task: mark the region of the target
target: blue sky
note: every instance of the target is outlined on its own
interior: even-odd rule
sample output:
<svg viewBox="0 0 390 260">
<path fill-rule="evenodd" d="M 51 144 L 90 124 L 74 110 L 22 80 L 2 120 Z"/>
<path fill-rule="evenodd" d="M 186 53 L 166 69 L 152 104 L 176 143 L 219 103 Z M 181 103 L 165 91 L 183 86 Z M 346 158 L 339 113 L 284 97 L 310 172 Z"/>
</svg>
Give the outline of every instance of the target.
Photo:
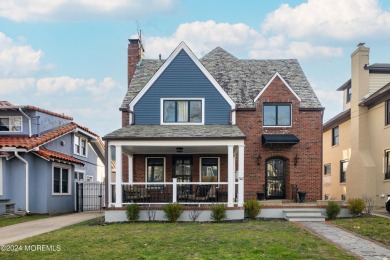
<svg viewBox="0 0 390 260">
<path fill-rule="evenodd" d="M 390 63 L 390 0 L 284 0 L 253 1 L 249 0 L 217 0 L 207 1 L 185 0 L 117 0 L 103 1 L 81 0 L 1 0 L 0 5 L 0 99 L 19 105 L 32 105 L 73 116 L 74 120 L 103 136 L 121 126 L 121 115 L 118 109 L 127 88 L 127 47 L 128 39 L 135 36 L 138 28 L 142 30 L 146 58 L 157 58 L 160 52 L 165 59 L 181 41 L 185 41 L 199 58 L 218 45 L 239 58 L 273 59 L 284 58 L 294 58 L 298 59 L 306 75 L 324 107 L 326 120 L 342 111 L 341 93 L 334 91 L 350 78 L 350 56 L 359 42 L 365 42 L 370 49 L 370 63 Z"/>
</svg>

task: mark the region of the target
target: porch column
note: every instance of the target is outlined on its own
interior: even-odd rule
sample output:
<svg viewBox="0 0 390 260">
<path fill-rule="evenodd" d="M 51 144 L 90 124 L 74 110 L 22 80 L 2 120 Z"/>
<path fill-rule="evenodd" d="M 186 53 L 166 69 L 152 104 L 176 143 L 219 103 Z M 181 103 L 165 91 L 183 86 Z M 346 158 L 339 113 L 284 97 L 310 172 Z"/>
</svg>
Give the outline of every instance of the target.
<svg viewBox="0 0 390 260">
<path fill-rule="evenodd" d="M 116 196 L 115 207 L 122 207 L 122 149 L 121 145 L 117 145 L 116 147 L 115 145 L 115 152 L 116 158 L 115 156 L 116 164 L 116 183 L 115 181 L 116 187 Z"/>
<path fill-rule="evenodd" d="M 234 161 L 234 157 L 233 150 L 234 146 L 232 145 L 228 145 L 228 207 L 232 207 L 234 206 L 235 192 L 235 173 L 234 169 L 235 169 Z"/>
<path fill-rule="evenodd" d="M 244 145 L 239 145 L 238 158 L 238 200 L 238 206 L 243 206 L 244 200 Z"/>
<path fill-rule="evenodd" d="M 131 184 L 133 181 L 133 155 L 128 155 L 128 179 Z"/>
</svg>

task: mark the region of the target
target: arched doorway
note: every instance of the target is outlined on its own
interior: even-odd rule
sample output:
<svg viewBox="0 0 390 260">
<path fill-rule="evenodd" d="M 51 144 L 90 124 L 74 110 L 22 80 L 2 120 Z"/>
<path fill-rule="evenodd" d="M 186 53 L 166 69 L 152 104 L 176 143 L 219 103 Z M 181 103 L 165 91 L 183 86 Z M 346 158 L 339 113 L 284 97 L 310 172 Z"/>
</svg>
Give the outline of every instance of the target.
<svg viewBox="0 0 390 260">
<path fill-rule="evenodd" d="M 266 161 L 266 199 L 286 199 L 286 187 L 285 183 L 286 175 L 286 161 L 282 159 L 278 158 L 274 158 Z"/>
</svg>

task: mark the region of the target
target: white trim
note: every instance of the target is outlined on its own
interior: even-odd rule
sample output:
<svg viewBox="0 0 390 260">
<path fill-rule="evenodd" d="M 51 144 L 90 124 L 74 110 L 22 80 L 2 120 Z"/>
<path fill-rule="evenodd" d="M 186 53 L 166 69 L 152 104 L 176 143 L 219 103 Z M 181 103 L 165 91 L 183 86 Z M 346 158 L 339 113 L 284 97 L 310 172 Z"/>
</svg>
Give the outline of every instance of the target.
<svg viewBox="0 0 390 260">
<path fill-rule="evenodd" d="M 134 98 L 129 105 L 129 110 L 134 112 L 134 107 L 143 96 L 155 82 L 181 51 L 184 50 L 187 54 L 197 66 L 216 89 L 224 98 L 228 102 L 232 109 L 235 109 L 236 105 L 233 101 L 222 88 L 206 69 L 201 63 L 198 59 L 184 42 L 181 42 L 172 53 L 169 57 L 154 75 L 149 81 L 142 89 Z"/>
<path fill-rule="evenodd" d="M 159 146 L 175 147 L 179 146 L 181 147 L 192 146 L 221 146 L 225 147 L 228 145 L 232 145 L 232 146 L 244 144 L 245 140 L 243 139 L 237 139 L 233 140 L 229 139 L 220 139 L 216 140 L 210 139 L 212 140 L 156 140 L 110 140 L 108 144 L 116 146 L 118 145 L 125 146 L 150 146 L 148 147 Z"/>
<path fill-rule="evenodd" d="M 154 159 L 152 158 L 160 159 L 162 158 L 163 160 L 163 169 L 164 181 L 162 182 L 166 182 L 166 157 L 162 157 L 161 156 L 159 157 L 145 157 L 145 183 L 147 183 L 151 185 L 152 184 L 154 183 L 152 182 L 148 182 L 148 159 Z"/>
<path fill-rule="evenodd" d="M 88 139 L 79 135 L 75 134 L 74 137 L 74 146 L 73 144 L 74 150 L 74 154 L 84 157 L 88 157 L 88 148 L 89 144 Z M 82 154 L 82 149 L 81 144 L 84 139 L 85 141 L 85 154 Z M 80 152 L 78 153 L 76 150 L 76 138 L 79 138 L 79 142 L 78 144 Z"/>
<path fill-rule="evenodd" d="M 74 132 L 78 133 L 79 132 L 83 134 L 84 135 L 91 137 L 93 139 L 97 139 L 97 136 L 93 135 L 82 129 L 78 127 L 76 127 L 76 131 Z"/>
<path fill-rule="evenodd" d="M 84 170 L 79 170 L 75 169 L 74 172 L 74 174 L 77 174 L 77 179 L 75 179 L 75 181 L 80 182 L 85 181 L 86 179 L 86 171 Z M 79 177 L 79 173 L 82 173 L 83 175 L 83 180 L 81 181 Z"/>
<path fill-rule="evenodd" d="M 0 131 L 0 133 L 19 133 L 23 132 L 23 117 L 21 116 L 0 116 L 0 120 L 2 118 L 8 118 L 9 122 L 11 118 L 20 118 L 20 125 L 21 123 L 20 128 L 22 130 L 18 131 L 11 131 L 13 130 L 7 131 Z M 8 126 L 11 130 L 11 123 L 10 121 Z"/>
<path fill-rule="evenodd" d="M 52 195 L 54 196 L 71 195 L 72 193 L 72 184 L 71 186 L 72 181 L 73 173 L 72 175 L 71 167 L 67 165 L 55 163 L 53 163 L 52 166 L 52 177 L 51 181 L 52 185 Z M 60 191 L 59 193 L 55 193 L 54 190 L 54 168 L 58 168 L 61 169 L 60 174 Z M 62 190 L 62 179 L 63 181 L 62 174 L 62 170 L 64 169 L 68 169 L 68 191 L 67 193 L 63 193 Z"/>
<path fill-rule="evenodd" d="M 94 179 L 92 175 L 86 175 L 86 177 L 85 181 L 88 182 L 93 182 L 93 178 Z"/>
<path fill-rule="evenodd" d="M 115 207 L 122 207 L 123 198 L 122 197 L 122 154 L 123 150 L 121 145 L 115 145 L 115 158 L 116 166 L 115 185 L 116 189 L 115 192 L 115 199 L 116 199 L 115 203 Z"/>
<path fill-rule="evenodd" d="M 0 157 L 0 195 L 4 195 L 3 192 L 3 188 L 4 184 L 3 179 L 3 159 L 4 158 Z"/>
<path fill-rule="evenodd" d="M 160 124 L 163 125 L 204 125 L 205 121 L 205 99 L 203 98 L 160 98 Z M 202 121 L 200 122 L 196 122 L 192 123 L 190 122 L 168 122 L 166 123 L 162 120 L 164 120 L 164 101 L 201 101 L 202 105 Z"/>
<path fill-rule="evenodd" d="M 284 84 L 297 99 L 301 102 L 301 98 L 297 95 L 291 87 L 283 78 L 278 72 L 276 72 L 273 77 L 272 77 L 261 91 L 256 97 L 254 100 L 254 102 L 257 102 L 260 97 L 264 92 L 270 85 L 276 77 L 279 77 L 282 81 Z"/>
<path fill-rule="evenodd" d="M 206 158 L 206 159 L 208 158 L 213 159 L 217 159 L 218 161 L 218 177 L 217 182 L 220 182 L 220 157 L 210 156 L 212 157 L 200 157 L 199 160 L 199 182 L 202 182 L 202 159 Z"/>
</svg>

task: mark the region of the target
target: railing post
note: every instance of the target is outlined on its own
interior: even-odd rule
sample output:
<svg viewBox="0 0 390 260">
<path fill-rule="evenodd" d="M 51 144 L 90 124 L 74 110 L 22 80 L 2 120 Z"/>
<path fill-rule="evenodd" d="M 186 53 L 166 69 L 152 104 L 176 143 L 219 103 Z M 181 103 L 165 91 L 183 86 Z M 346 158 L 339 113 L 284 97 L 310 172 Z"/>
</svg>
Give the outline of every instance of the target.
<svg viewBox="0 0 390 260">
<path fill-rule="evenodd" d="M 173 185 L 172 186 L 172 193 L 173 199 L 172 197 L 172 202 L 175 203 L 177 202 L 177 178 L 173 178 L 172 181 Z"/>
<path fill-rule="evenodd" d="M 232 207 L 234 206 L 235 192 L 235 179 L 234 164 L 233 145 L 228 145 L 228 207 Z"/>
</svg>

